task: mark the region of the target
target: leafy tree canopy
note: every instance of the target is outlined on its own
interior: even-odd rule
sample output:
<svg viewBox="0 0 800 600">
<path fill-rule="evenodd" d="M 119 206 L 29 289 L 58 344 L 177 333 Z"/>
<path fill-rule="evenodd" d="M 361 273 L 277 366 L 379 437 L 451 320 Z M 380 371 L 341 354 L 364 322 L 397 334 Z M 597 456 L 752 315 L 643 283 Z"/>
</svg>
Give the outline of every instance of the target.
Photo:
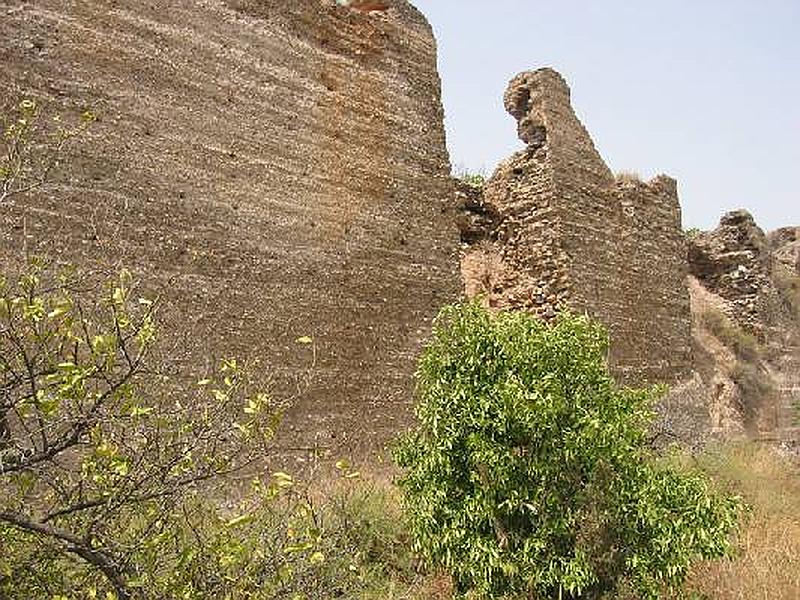
<svg viewBox="0 0 800 600">
<path fill-rule="evenodd" d="M 666 589 L 679 587 L 694 559 L 722 557 L 731 552 L 730 536 L 736 524 L 739 500 L 716 495 L 703 477 L 672 468 L 654 454 L 647 442 L 656 390 L 618 389 L 606 366 L 608 338 L 603 327 L 587 318 L 563 314 L 550 325 L 522 312 L 491 314 L 475 302 L 445 308 L 436 322 L 433 338 L 420 361 L 418 375 L 418 428 L 401 440 L 396 459 L 406 472 L 400 481 L 418 550 L 431 565 L 450 571 L 461 596 L 492 598 L 521 595 L 527 598 L 595 599 L 628 589 L 653 599 Z"/>
</svg>

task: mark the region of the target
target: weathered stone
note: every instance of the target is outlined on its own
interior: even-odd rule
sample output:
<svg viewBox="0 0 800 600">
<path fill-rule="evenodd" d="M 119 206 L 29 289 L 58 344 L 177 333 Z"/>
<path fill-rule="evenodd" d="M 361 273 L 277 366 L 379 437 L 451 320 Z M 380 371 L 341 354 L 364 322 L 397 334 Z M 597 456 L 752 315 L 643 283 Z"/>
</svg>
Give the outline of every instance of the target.
<svg viewBox="0 0 800 600">
<path fill-rule="evenodd" d="M 482 296 L 491 307 L 525 310 L 551 320 L 562 306 L 589 313 L 607 324 L 612 334 L 611 366 L 623 382 L 674 381 L 697 368 L 664 403 L 669 428 L 684 428 L 675 417 L 711 410 L 713 428 L 725 428 L 737 390 L 729 373 L 691 361 L 686 252 L 675 181 L 663 176 L 648 182 L 612 175 L 570 105 L 570 90 L 560 75 L 549 69 L 523 73 L 512 81 L 503 99 L 527 148 L 503 162 L 483 189 L 456 184 L 449 176 L 433 35 L 425 19 L 405 0 L 154 0 L 146 4 L 129 0 L 7 0 L 8 10 L 0 25 L 0 50 L 4 87 L 0 111 L 29 95 L 68 120 L 90 107 L 101 117 L 48 189 L 6 203 L 0 216 L 0 267 L 17 268 L 27 254 L 44 253 L 97 272 L 127 267 L 163 300 L 164 338 L 181 350 L 173 366 L 192 381 L 225 355 L 258 359 L 277 396 L 298 396 L 285 428 L 293 447 L 330 448 L 338 452 L 375 449 L 408 422 L 414 361 L 437 308 L 459 296 L 458 240 L 461 236 L 461 272 L 467 296 Z M 788 228 L 765 236 L 745 212 L 726 215 L 718 231 L 693 238 L 690 254 L 695 293 L 712 295 L 743 325 L 781 341 L 770 365 L 783 399 L 774 427 L 787 427 L 789 401 L 800 394 L 800 344 L 768 310 L 775 288 L 770 277 L 774 265 L 800 273 L 799 228 Z M 300 336 L 313 336 L 313 347 L 295 343 Z"/>
<path fill-rule="evenodd" d="M 676 183 L 663 175 L 648 183 L 615 178 L 598 153 L 590 137 L 571 109 L 569 88 L 559 74 L 549 68 L 521 74 L 511 81 L 505 96 L 506 109 L 517 119 L 519 136 L 528 147 L 502 163 L 483 189 L 482 210 L 494 215 L 495 233 L 465 247 L 462 268 L 468 294 L 485 296 L 487 303 L 494 308 L 527 310 L 550 319 L 561 306 L 590 313 L 608 326 L 612 335 L 611 364 L 618 376 L 627 382 L 674 381 L 691 367 L 689 298 L 684 279 L 687 271 Z"/>
<path fill-rule="evenodd" d="M 766 235 L 747 211 L 739 210 L 724 215 L 717 230 L 692 235 L 689 244 L 689 268 L 703 290 L 693 289 L 695 300 L 703 295 L 717 298 L 715 309 L 723 312 L 741 329 L 756 336 L 760 346 L 758 355 L 747 359 L 770 389 L 768 394 L 761 390 L 758 398 L 745 398 L 739 394 L 743 404 L 743 413 L 750 413 L 749 432 L 770 438 L 785 439 L 796 435 L 794 406 L 800 399 L 800 315 L 797 311 L 797 298 L 790 300 L 784 296 L 792 289 L 779 290 L 781 277 L 787 277 L 791 286 L 792 276 L 798 274 L 796 259 L 798 228 L 785 228 Z M 741 384 L 732 368 L 741 357 L 734 356 L 728 360 L 721 359 L 718 351 L 710 372 L 703 375 L 710 381 L 716 381 L 741 392 Z M 702 314 L 698 320 L 702 324 Z"/>
<path fill-rule="evenodd" d="M 690 237 L 688 244 L 689 267 L 691 272 L 707 289 L 729 301 L 729 316 L 737 321 L 741 326 L 764 339 L 765 312 L 774 304 L 775 291 L 771 281 L 772 267 L 772 256 L 766 235 L 756 224 L 751 214 L 744 209 L 724 214 L 717 229 L 710 232 L 702 232 Z"/>
<path fill-rule="evenodd" d="M 498 223 L 498 215 L 484 202 L 482 188 L 456 180 L 456 223 L 459 229 L 462 243 L 473 244 L 495 237 Z"/>
<path fill-rule="evenodd" d="M 775 259 L 788 268 L 800 274 L 800 227 L 785 227 L 772 232 L 768 236 L 768 241 L 772 250 Z"/>
<path fill-rule="evenodd" d="M 0 261 L 7 266 L 21 263 L 23 247 L 95 270 L 125 266 L 162 298 L 165 337 L 191 340 L 181 370 L 201 373 L 225 355 L 259 360 L 277 395 L 298 395 L 295 412 L 284 426 L 298 446 L 377 447 L 408 421 L 413 372 L 420 343 L 439 307 L 459 295 L 457 232 L 451 212 L 452 186 L 445 143 L 434 39 L 428 22 L 404 0 L 338 6 L 331 0 L 156 0 L 6 1 L 10 12 L 0 21 L 1 109 L 27 96 L 44 104 L 46 119 L 60 114 L 66 123 L 89 106 L 101 117 L 49 189 L 3 207 L 0 216 Z M 46 40 L 47 57 L 27 47 L 37 39 Z M 313 357 L 311 349 L 294 342 L 299 336 L 314 336 Z"/>
</svg>

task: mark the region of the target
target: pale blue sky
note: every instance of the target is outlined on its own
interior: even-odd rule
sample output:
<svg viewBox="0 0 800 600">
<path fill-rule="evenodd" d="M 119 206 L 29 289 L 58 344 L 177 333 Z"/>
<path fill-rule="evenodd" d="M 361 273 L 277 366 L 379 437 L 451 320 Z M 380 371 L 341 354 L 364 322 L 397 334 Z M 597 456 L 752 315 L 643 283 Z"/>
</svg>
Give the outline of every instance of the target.
<svg viewBox="0 0 800 600">
<path fill-rule="evenodd" d="M 552 65 L 566 77 L 573 91 L 573 105 L 613 171 L 635 171 L 648 178 L 663 171 L 679 180 L 685 227 L 713 228 L 724 211 L 746 206 L 766 229 L 800 222 L 800 0 L 673 0 L 667 1 L 579 0 L 412 0 L 427 16 L 437 32 L 450 153 L 453 165 L 491 172 L 498 161 L 522 146 L 516 137 L 514 123 L 502 108 L 502 95 L 509 79 L 521 70 Z"/>
</svg>

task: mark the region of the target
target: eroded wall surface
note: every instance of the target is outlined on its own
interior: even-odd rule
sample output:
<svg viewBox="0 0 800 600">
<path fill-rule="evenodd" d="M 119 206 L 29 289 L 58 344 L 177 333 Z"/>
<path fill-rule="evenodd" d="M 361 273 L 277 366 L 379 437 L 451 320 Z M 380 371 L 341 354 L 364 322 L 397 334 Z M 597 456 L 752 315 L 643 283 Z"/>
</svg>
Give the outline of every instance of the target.
<svg viewBox="0 0 800 600">
<path fill-rule="evenodd" d="M 517 75 L 505 94 L 505 106 L 518 123 L 519 136 L 527 147 L 502 163 L 484 188 L 480 211 L 494 216 L 484 236 L 463 234 L 476 224 L 475 217 L 461 230 L 466 249 L 461 263 L 468 295 L 482 295 L 492 307 L 527 310 L 549 319 L 562 307 L 593 315 L 608 326 L 612 340 L 610 362 L 617 375 L 625 382 L 675 381 L 691 368 L 690 308 L 686 282 L 686 252 L 675 180 L 661 176 L 646 184 L 631 178 L 614 178 L 570 105 L 570 90 L 559 74 L 549 68 Z M 475 200 L 464 211 L 475 215 Z"/>
<path fill-rule="evenodd" d="M 771 308 L 775 301 L 775 290 L 772 280 L 773 258 L 766 235 L 756 224 L 751 214 L 743 210 L 731 212 L 723 216 L 717 229 L 709 232 L 702 232 L 691 237 L 688 246 L 689 267 L 691 274 L 699 279 L 706 288 L 728 301 L 728 315 L 741 326 L 763 340 L 766 335 L 765 325 Z"/>
<path fill-rule="evenodd" d="M 274 378 L 276 394 L 299 395 L 288 425 L 298 445 L 351 448 L 377 445 L 405 423 L 416 354 L 437 309 L 459 293 L 457 232 L 447 211 L 452 193 L 444 136 L 434 38 L 426 20 L 404 0 L 380 3 L 378 13 L 318 0 L 79 0 L 5 0 L 0 21 L 0 66 L 4 109 L 26 96 L 37 99 L 48 118 L 59 114 L 67 122 L 89 107 L 100 117 L 43 192 L 15 198 L 0 213 L 0 256 L 6 265 L 19 265 L 23 251 L 46 254 L 92 269 L 125 266 L 161 297 L 165 335 L 177 338 L 188 331 L 187 354 L 175 368 L 201 373 L 223 356 L 259 358 L 261 374 Z M 294 342 L 300 336 L 313 336 L 314 348 Z"/>
<path fill-rule="evenodd" d="M 749 408 L 757 417 L 751 425 L 754 433 L 781 439 L 798 439 L 797 407 L 800 402 L 800 289 L 800 266 L 797 262 L 797 228 L 789 227 L 767 234 L 759 227 L 750 213 L 744 209 L 725 214 L 715 230 L 694 234 L 689 241 L 689 264 L 691 273 L 707 292 L 719 297 L 718 307 L 743 333 L 737 335 L 751 335 L 757 343 L 757 350 L 751 350 L 749 360 L 753 365 L 749 375 L 741 370 L 732 374 L 733 382 L 744 391 L 755 386 L 746 384 L 749 378 L 762 382 L 756 398 L 743 398 L 755 405 Z"/>
</svg>

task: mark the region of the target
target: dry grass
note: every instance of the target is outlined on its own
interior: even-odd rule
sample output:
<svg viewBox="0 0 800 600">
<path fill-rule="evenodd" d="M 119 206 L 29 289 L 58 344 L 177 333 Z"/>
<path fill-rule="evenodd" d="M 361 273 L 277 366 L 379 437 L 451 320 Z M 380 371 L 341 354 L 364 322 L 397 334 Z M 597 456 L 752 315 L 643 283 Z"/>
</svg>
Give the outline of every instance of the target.
<svg viewBox="0 0 800 600">
<path fill-rule="evenodd" d="M 444 576 L 429 576 L 425 578 L 421 578 L 410 586 L 392 581 L 389 582 L 384 590 L 369 598 L 369 600 L 452 600 L 453 593 L 449 578 Z"/>
<path fill-rule="evenodd" d="M 737 358 L 745 362 L 756 362 L 760 358 L 761 350 L 758 342 L 755 337 L 744 331 L 734 323 L 719 309 L 715 307 L 709 307 L 699 315 L 699 322 L 704 327 L 722 343 L 733 351 Z"/>
<path fill-rule="evenodd" d="M 740 392 L 741 400 L 740 410 L 747 428 L 754 431 L 759 428 L 759 417 L 767 406 L 774 401 L 776 392 L 775 383 L 765 365 L 765 350 L 754 336 L 744 330 L 735 323 L 718 307 L 710 306 L 703 309 L 698 315 L 698 322 L 701 327 L 732 352 L 734 360 L 730 367 L 729 376 Z"/>
<path fill-rule="evenodd" d="M 688 597 L 710 600 L 800 600 L 800 465 L 782 458 L 770 449 L 749 444 L 736 444 L 717 448 L 698 458 L 700 468 L 709 474 L 725 492 L 738 494 L 744 497 L 749 507 L 738 541 L 740 552 L 735 560 L 703 563 L 696 567 L 687 586 Z M 403 569 L 399 570 L 388 569 L 387 574 L 394 573 L 364 599 L 375 600 L 452 600 L 452 588 L 447 577 L 427 574 L 423 571 Z M 391 478 L 384 474 L 374 478 L 367 475 L 356 487 L 367 485 L 372 491 L 368 505 L 357 508 L 372 523 L 386 521 L 397 524 L 403 521 L 397 488 L 392 485 Z M 395 535 L 405 538 L 403 529 L 386 525 L 379 530 L 394 530 Z M 370 506 L 377 498 L 382 501 Z M 405 553 L 411 549 L 405 545 Z"/>
<path fill-rule="evenodd" d="M 617 182 L 622 183 L 642 183 L 643 181 L 642 177 L 638 172 L 630 171 L 622 171 L 616 174 L 616 178 Z"/>
<path fill-rule="evenodd" d="M 750 507 L 738 538 L 739 554 L 734 560 L 702 563 L 695 568 L 686 587 L 687 597 L 708 600 L 800 600 L 800 463 L 791 462 L 765 446 L 742 443 L 715 448 L 697 459 L 700 468 L 709 474 L 725 492 L 741 495 Z M 366 475 L 353 483 L 348 504 L 354 518 L 370 525 L 364 533 L 365 544 L 375 537 L 389 537 L 391 551 L 387 552 L 386 540 L 378 546 L 385 549 L 373 557 L 382 577 L 362 596 L 363 600 L 452 600 L 453 593 L 449 578 L 428 573 L 416 566 L 404 526 L 398 491 L 386 473 Z M 339 484 L 323 485 L 324 495 L 340 493 Z M 687 455 L 686 466 L 694 462 Z"/>
<path fill-rule="evenodd" d="M 748 445 L 741 445 L 724 449 L 702 459 L 703 467 L 725 488 L 736 491 L 744 497 L 751 507 L 739 537 L 740 555 L 736 560 L 703 564 L 698 567 L 690 580 L 689 589 L 703 597 L 715 600 L 800 600 L 800 471 L 797 466 L 780 457 L 772 450 Z"/>
<path fill-rule="evenodd" d="M 333 519 L 328 525 L 345 522 L 365 565 L 368 578 L 359 598 L 363 600 L 452 600 L 452 591 L 449 578 L 426 571 L 414 555 L 403 509 L 400 489 L 393 484 L 394 471 L 384 465 L 359 465 L 359 476 L 353 478 L 343 477 L 341 472 L 316 473 L 306 493 L 310 502 L 319 507 L 324 507 Z M 355 466 L 348 471 L 355 474 Z"/>
</svg>

